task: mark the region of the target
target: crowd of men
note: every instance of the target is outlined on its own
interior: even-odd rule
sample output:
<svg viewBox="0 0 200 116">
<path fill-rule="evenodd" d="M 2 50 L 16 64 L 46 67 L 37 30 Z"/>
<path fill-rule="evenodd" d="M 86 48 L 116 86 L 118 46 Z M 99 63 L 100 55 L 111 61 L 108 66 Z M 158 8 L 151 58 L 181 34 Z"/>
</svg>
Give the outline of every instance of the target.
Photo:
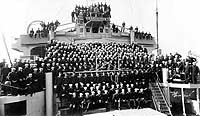
<svg viewBox="0 0 200 116">
<path fill-rule="evenodd" d="M 73 10 L 71 14 L 72 18 L 72 22 L 76 22 L 76 20 L 81 12 L 82 16 L 83 14 L 84 19 L 86 19 L 86 17 L 103 17 L 108 18 L 106 17 L 111 17 L 110 13 L 111 11 L 110 5 L 108 5 L 105 3 L 106 4 L 100 3 L 96 4 L 93 4 L 88 7 L 86 6 L 80 6 L 76 5 L 74 12 Z M 85 22 L 87 22 L 86 20 Z"/>
<path fill-rule="evenodd" d="M 87 110 L 98 106 L 104 107 L 105 103 L 110 104 L 115 108 L 118 109 L 122 107 L 122 101 L 127 105 L 127 108 L 138 108 L 145 107 L 149 99 L 146 98 L 149 98 L 140 94 L 150 90 L 147 88 L 148 82 L 151 78 L 148 74 L 152 73 L 150 69 L 151 58 L 152 56 L 147 54 L 147 49 L 141 47 L 135 44 L 108 43 L 95 43 L 73 44 L 62 42 L 56 40 L 52 40 L 47 47 L 47 53 L 45 59 L 49 68 L 53 66 L 54 71 L 55 73 L 59 72 L 57 78 L 55 78 L 56 92 L 61 101 L 62 104 L 64 100 L 72 99 L 73 102 L 70 102 L 70 108 L 73 110 L 80 110 L 78 109 Z M 108 91 L 104 94 L 104 89 L 96 89 L 96 85 L 102 88 L 106 87 Z M 102 97 L 109 95 L 109 98 L 105 99 L 101 99 Z M 128 90 L 126 86 L 130 87 L 132 91 Z M 116 72 L 113 70 L 124 70 Z M 113 91 L 110 91 L 113 85 Z M 120 85 L 124 89 L 119 88 Z M 132 95 L 128 97 L 129 93 Z M 135 98 L 129 98 L 130 97 L 137 97 Z M 70 72 L 68 73 L 62 73 L 64 72 Z M 149 93 L 144 95 L 150 95 Z M 85 73 L 80 73 L 85 71 Z M 110 72 L 107 70 L 111 70 Z"/>
<path fill-rule="evenodd" d="M 60 24 L 61 23 L 56 20 L 57 21 L 53 22 L 49 23 L 49 21 L 46 25 L 44 22 L 40 24 L 41 28 L 42 29 L 38 28 L 35 32 L 33 28 L 30 30 L 29 35 L 31 38 L 41 38 L 48 37 L 48 34 L 50 30 L 55 31 Z"/>
<path fill-rule="evenodd" d="M 44 58 L 38 58 L 35 60 L 16 60 L 12 63 L 12 67 L 10 68 L 6 65 L 5 61 L 0 64 L 2 77 L 1 83 L 4 83 L 3 88 L 5 95 L 9 94 L 16 95 L 32 94 L 39 91 L 43 91 L 45 79 L 45 72 L 53 72 L 53 76 L 54 86 L 57 96 L 61 102 L 61 107 L 66 107 L 65 103 L 69 103 L 70 111 L 75 112 L 80 111 L 87 111 L 93 108 L 105 107 L 108 109 L 120 109 L 124 105 L 128 108 L 142 108 L 148 106 L 151 93 L 148 87 L 149 82 L 155 80 L 155 73 L 158 73 L 161 82 L 162 80 L 162 68 L 166 68 L 169 69 L 169 82 L 176 82 L 175 79 L 181 79 L 183 83 L 197 83 L 197 78 L 199 74 L 199 69 L 194 58 L 190 57 L 187 59 L 181 59 L 181 54 L 160 55 L 153 59 L 153 55 L 148 54 L 147 49 L 144 48 L 136 44 L 112 43 L 98 43 L 100 42 L 92 43 L 73 44 L 51 39 L 46 47 L 46 54 Z"/>
<path fill-rule="evenodd" d="M 42 65 L 41 61 L 38 59 L 34 61 L 28 60 L 15 60 L 12 65 L 12 67 L 8 67 L 8 66 L 6 63 L 5 65 L 1 67 L 1 78 L 2 90 L 5 92 L 0 94 L 7 95 L 15 95 L 13 96 L 22 95 L 26 95 L 31 94 L 31 95 L 36 92 L 42 91 L 45 86 L 45 72 L 43 68 L 41 67 Z"/>
<path fill-rule="evenodd" d="M 136 27 L 135 30 L 135 38 L 137 39 L 141 39 L 152 40 L 153 38 L 151 34 L 149 33 L 144 32 L 146 33 L 142 32 L 144 31 L 140 32 L 138 29 L 138 27 Z"/>
<path fill-rule="evenodd" d="M 149 100 L 151 99 L 151 93 L 148 87 L 149 78 L 145 77 L 143 73 L 136 73 L 133 71 L 128 71 L 122 70 L 124 71 L 100 71 L 96 72 L 68 73 L 59 72 L 59 74 L 56 79 L 55 84 L 56 92 L 59 94 L 57 94 L 61 101 L 61 103 L 64 103 L 68 102 L 70 107 L 72 111 L 76 111 L 80 110 L 87 111 L 91 109 L 100 108 L 104 107 L 108 110 L 113 109 L 119 109 L 123 107 L 128 108 L 141 108 L 148 107 Z M 63 108 L 65 104 L 61 104 Z"/>
<path fill-rule="evenodd" d="M 69 43 L 61 42 L 56 40 L 52 40 L 50 44 L 47 47 L 47 53 L 45 59 L 48 63 L 49 67 L 53 66 L 56 69 L 54 70 L 70 72 L 83 71 L 105 70 L 109 70 L 128 69 L 140 69 L 139 71 L 145 72 L 146 69 L 150 68 L 150 63 L 149 63 L 152 56 L 147 54 L 147 49 L 142 47 L 135 44 L 129 44 L 107 43 L 89 43 L 77 44 L 77 45 Z"/>
<path fill-rule="evenodd" d="M 169 77 L 168 81 L 170 82 L 183 83 L 192 83 L 196 84 L 197 83 L 200 71 L 198 66 L 196 65 L 197 61 L 196 58 L 188 56 L 188 58 L 184 59 L 182 59 L 182 56 L 180 54 L 176 53 L 177 54 L 172 54 L 164 56 L 164 55 L 157 56 L 156 60 L 152 63 L 154 64 L 158 67 L 161 72 L 162 68 L 167 68 L 168 70 Z"/>
</svg>

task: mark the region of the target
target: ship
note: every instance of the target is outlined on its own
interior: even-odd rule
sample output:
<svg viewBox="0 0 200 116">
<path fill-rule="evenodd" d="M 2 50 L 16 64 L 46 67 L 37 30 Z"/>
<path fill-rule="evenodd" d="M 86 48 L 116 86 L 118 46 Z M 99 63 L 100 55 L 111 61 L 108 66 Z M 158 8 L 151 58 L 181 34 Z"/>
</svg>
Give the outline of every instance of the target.
<svg viewBox="0 0 200 116">
<path fill-rule="evenodd" d="M 90 14 L 85 14 L 82 10 L 78 15 L 72 17 L 72 22 L 68 23 L 58 24 L 55 28 L 47 30 L 46 35 L 37 35 L 35 29 L 35 33 L 31 35 L 32 26 L 37 24 L 40 29 L 42 29 L 45 22 L 38 20 L 31 22 L 27 27 L 27 34 L 23 35 L 20 35 L 20 37 L 15 39 L 17 41 L 12 45 L 12 49 L 24 53 L 24 56 L 20 57 L 23 59 L 30 59 L 34 60 L 38 57 L 45 57 L 46 51 L 46 47 L 50 41 L 54 40 L 68 43 L 72 44 L 91 43 L 91 42 L 108 43 L 112 42 L 115 43 L 136 44 L 141 46 L 147 49 L 148 53 L 152 53 L 157 47 L 156 38 L 150 34 L 139 31 L 137 27 L 136 28 L 130 27 L 126 27 L 122 25 L 116 25 L 111 22 L 111 14 L 106 11 L 109 14 L 105 15 L 99 14 L 94 12 L 90 12 Z M 197 115 L 200 113 L 199 109 L 199 91 L 200 85 L 198 84 L 169 83 L 167 80 L 168 78 L 168 69 L 163 68 L 162 73 L 162 83 L 158 80 L 154 83 L 150 83 L 150 89 L 152 93 L 152 99 L 153 109 L 147 109 L 147 111 L 155 111 L 159 114 L 154 115 L 172 116 L 176 116 L 177 115 L 184 116 L 192 114 Z M 0 96 L 0 116 L 10 116 L 14 115 L 25 116 L 52 116 L 56 114 L 59 110 L 59 101 L 56 100 L 54 90 L 53 91 L 52 72 L 46 74 L 46 90 L 36 93 L 32 95 L 22 96 Z M 67 115 L 67 110 L 69 109 L 63 108 L 65 109 L 60 109 L 61 115 Z M 108 114 L 111 115 L 117 114 L 120 112 Z M 146 111 L 141 111 L 142 112 L 144 113 Z"/>
</svg>

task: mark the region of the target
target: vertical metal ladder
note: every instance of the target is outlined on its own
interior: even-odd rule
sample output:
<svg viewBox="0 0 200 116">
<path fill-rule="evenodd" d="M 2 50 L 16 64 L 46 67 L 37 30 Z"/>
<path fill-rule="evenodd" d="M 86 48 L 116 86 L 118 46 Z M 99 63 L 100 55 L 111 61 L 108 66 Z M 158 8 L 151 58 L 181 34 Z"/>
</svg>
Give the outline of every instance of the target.
<svg viewBox="0 0 200 116">
<path fill-rule="evenodd" d="M 171 112 L 170 105 L 167 101 L 165 95 L 163 93 L 159 84 L 159 82 L 157 83 L 150 83 L 150 88 L 152 92 L 152 99 L 155 107 L 157 111 L 158 111 L 167 115 L 168 116 L 173 116 Z"/>
</svg>

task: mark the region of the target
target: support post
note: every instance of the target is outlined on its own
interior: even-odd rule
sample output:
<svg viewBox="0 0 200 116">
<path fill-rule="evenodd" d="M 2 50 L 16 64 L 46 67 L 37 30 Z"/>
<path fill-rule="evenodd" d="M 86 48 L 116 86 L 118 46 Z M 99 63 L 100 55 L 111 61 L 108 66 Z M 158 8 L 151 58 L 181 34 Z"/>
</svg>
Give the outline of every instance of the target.
<svg viewBox="0 0 200 116">
<path fill-rule="evenodd" d="M 162 72 L 163 82 L 164 84 L 168 84 L 168 69 L 166 68 L 162 68 Z"/>
<path fill-rule="evenodd" d="M 181 90 L 182 102 L 183 114 L 183 116 L 186 116 L 185 109 L 184 96 L 184 92 L 182 87 Z"/>
<path fill-rule="evenodd" d="M 135 32 L 132 30 L 130 30 L 130 42 L 131 44 L 135 42 Z"/>
<path fill-rule="evenodd" d="M 46 79 L 45 77 L 46 81 L 46 116 L 53 116 L 53 79 L 52 72 L 48 72 L 50 73 L 46 73 Z"/>
<path fill-rule="evenodd" d="M 200 106 L 199 101 L 199 88 L 196 88 L 197 94 L 196 93 L 197 97 L 196 95 L 197 99 L 197 105 L 198 103 L 197 108 L 196 115 L 199 115 L 200 113 L 199 104 Z"/>
</svg>

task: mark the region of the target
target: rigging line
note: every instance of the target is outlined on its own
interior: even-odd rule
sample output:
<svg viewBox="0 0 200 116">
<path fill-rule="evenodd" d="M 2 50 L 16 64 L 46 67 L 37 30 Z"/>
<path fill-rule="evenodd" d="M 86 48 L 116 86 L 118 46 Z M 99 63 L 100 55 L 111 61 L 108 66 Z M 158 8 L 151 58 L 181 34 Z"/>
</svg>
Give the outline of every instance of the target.
<svg viewBox="0 0 200 116">
<path fill-rule="evenodd" d="M 6 43 L 4 34 L 2 32 L 2 36 L 4 44 L 6 49 L 7 55 L 8 55 L 11 66 L 13 66 L 10 56 L 7 45 Z"/>
<path fill-rule="evenodd" d="M 156 29 L 157 43 L 157 55 L 159 51 L 159 47 L 158 34 L 158 0 L 156 0 Z"/>
<path fill-rule="evenodd" d="M 63 4 L 61 8 L 60 6 L 60 8 L 57 12 L 55 16 L 55 17 L 59 15 L 59 12 L 60 14 L 62 10 L 63 11 L 65 7 L 63 7 L 67 4 Z"/>
<path fill-rule="evenodd" d="M 133 6 L 132 5 L 131 0 L 129 0 L 129 4 L 131 9 L 131 15 L 133 11 Z"/>
</svg>

